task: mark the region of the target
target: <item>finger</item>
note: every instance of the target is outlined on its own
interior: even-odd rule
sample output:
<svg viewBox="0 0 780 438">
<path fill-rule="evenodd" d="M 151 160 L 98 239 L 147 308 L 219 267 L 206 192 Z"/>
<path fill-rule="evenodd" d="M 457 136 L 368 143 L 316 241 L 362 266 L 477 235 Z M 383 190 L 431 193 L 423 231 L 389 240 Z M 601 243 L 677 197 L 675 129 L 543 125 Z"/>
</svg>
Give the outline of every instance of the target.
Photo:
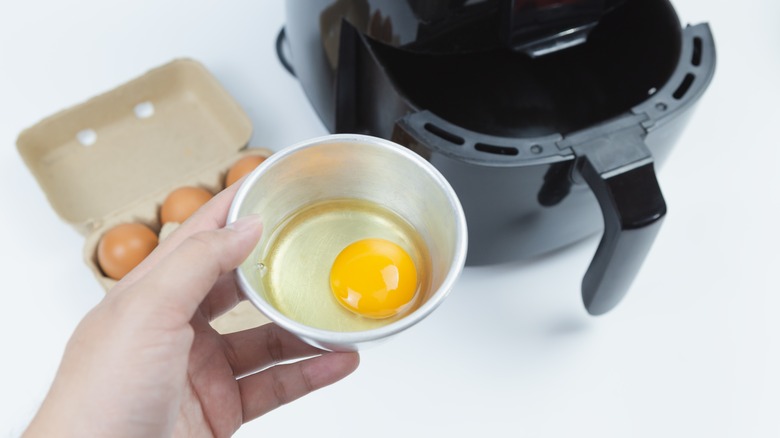
<svg viewBox="0 0 780 438">
<path fill-rule="evenodd" d="M 246 259 L 258 241 L 262 231 L 262 226 L 258 216 L 253 215 L 244 217 L 227 227 L 216 230 L 200 232 L 189 237 L 134 284 L 134 296 L 148 304 L 159 306 L 169 311 L 171 316 L 180 315 L 184 322 L 189 321 L 221 275 L 230 272 Z M 171 323 L 183 322 L 177 319 Z"/>
<path fill-rule="evenodd" d="M 200 310 L 206 321 L 212 321 L 233 308 L 246 298 L 239 289 L 232 271 L 220 276 L 210 292 L 200 306 Z"/>
<path fill-rule="evenodd" d="M 216 195 L 199 209 L 187 220 L 182 224 L 133 270 L 122 279 L 121 284 L 125 286 L 132 284 L 148 272 L 158 263 L 189 237 L 200 232 L 218 229 L 224 227 L 228 211 L 240 184 L 236 183 L 227 188 Z"/>
<path fill-rule="evenodd" d="M 278 363 L 284 361 L 322 354 L 323 351 L 308 344 L 276 325 L 270 323 L 254 328 L 229 334 L 223 336 L 228 352 L 227 356 L 235 376 L 239 377 Z"/>
<path fill-rule="evenodd" d="M 353 372 L 359 364 L 359 357 L 357 353 L 327 353 L 321 356 L 290 364 L 274 366 L 262 372 L 248 376 L 238 380 L 243 410 L 243 421 L 247 422 L 264 414 L 280 406 L 290 402 L 316 390 L 336 382 Z"/>
</svg>

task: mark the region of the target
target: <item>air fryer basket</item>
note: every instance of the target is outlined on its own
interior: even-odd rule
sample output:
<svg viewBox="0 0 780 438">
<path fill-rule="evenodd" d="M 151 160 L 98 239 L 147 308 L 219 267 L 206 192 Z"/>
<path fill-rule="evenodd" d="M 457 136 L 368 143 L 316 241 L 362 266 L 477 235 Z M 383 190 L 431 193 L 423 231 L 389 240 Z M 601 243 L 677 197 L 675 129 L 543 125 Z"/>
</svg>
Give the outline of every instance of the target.
<svg viewBox="0 0 780 438">
<path fill-rule="evenodd" d="M 535 58 L 503 48 L 463 54 L 429 55 L 402 50 L 371 40 L 372 51 L 399 93 L 404 96 L 417 111 L 427 110 L 455 125 L 478 133 L 515 138 L 535 137 L 553 134 L 567 135 L 624 114 L 664 86 L 677 67 L 682 43 L 680 24 L 674 11 L 667 2 L 633 1 L 631 7 L 620 8 L 603 17 L 585 44 Z"/>
</svg>

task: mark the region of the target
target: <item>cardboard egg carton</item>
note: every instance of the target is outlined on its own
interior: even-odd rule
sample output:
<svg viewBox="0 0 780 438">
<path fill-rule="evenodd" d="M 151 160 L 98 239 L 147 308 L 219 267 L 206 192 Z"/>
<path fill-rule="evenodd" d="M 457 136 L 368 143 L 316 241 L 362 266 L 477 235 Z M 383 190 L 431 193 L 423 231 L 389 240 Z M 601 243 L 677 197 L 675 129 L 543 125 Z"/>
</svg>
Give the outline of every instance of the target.
<svg viewBox="0 0 780 438">
<path fill-rule="evenodd" d="M 58 215 L 85 236 L 84 261 L 108 294 L 116 282 L 104 275 L 97 263 L 96 249 L 102 235 L 113 226 L 127 222 L 143 223 L 159 234 L 161 228 L 158 210 L 166 196 L 175 189 L 184 186 L 197 186 L 216 193 L 224 188 L 225 175 L 230 167 L 244 155 L 271 155 L 270 150 L 247 147 L 252 130 L 250 119 L 235 101 L 199 62 L 189 59 L 177 59 L 112 90 L 49 117 L 22 132 L 17 139 L 18 150 Z M 263 324 L 268 320 L 248 302 L 244 302 L 212 323 L 222 334 Z"/>
</svg>

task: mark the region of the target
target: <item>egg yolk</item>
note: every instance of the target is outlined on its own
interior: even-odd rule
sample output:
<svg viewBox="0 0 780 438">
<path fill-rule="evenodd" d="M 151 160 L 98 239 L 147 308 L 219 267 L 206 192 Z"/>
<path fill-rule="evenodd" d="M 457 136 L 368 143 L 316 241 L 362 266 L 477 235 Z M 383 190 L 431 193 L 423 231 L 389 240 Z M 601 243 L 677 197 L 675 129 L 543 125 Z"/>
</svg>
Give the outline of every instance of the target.
<svg viewBox="0 0 780 438">
<path fill-rule="evenodd" d="M 393 316 L 412 300 L 417 290 L 417 273 L 413 260 L 398 244 L 382 239 L 365 239 L 350 244 L 336 257 L 330 272 L 330 283 L 332 292 L 341 305 L 353 312 L 366 317 L 378 319 Z"/>
</svg>

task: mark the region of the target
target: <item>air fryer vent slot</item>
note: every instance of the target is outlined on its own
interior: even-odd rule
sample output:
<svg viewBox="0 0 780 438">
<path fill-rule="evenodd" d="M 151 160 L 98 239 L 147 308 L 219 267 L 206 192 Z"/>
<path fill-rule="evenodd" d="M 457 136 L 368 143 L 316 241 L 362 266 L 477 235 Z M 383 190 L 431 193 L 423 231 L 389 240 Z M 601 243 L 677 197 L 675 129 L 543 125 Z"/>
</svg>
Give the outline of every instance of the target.
<svg viewBox="0 0 780 438">
<path fill-rule="evenodd" d="M 444 140 L 457 145 L 461 146 L 466 142 L 463 138 L 459 136 L 430 123 L 426 123 L 424 126 L 424 129 L 429 132 Z"/>
<path fill-rule="evenodd" d="M 693 50 L 691 58 L 691 62 L 693 66 L 698 66 L 701 64 L 702 56 L 703 40 L 699 37 L 695 37 L 693 41 Z"/>
<path fill-rule="evenodd" d="M 479 151 L 498 155 L 511 156 L 516 156 L 519 152 L 517 148 L 513 147 L 499 146 L 481 143 L 477 143 L 474 148 Z"/>
<path fill-rule="evenodd" d="M 690 88 L 693 83 L 695 76 L 691 73 L 687 73 L 683 80 L 673 94 L 673 96 L 676 100 L 680 100 L 686 93 Z"/>
</svg>

